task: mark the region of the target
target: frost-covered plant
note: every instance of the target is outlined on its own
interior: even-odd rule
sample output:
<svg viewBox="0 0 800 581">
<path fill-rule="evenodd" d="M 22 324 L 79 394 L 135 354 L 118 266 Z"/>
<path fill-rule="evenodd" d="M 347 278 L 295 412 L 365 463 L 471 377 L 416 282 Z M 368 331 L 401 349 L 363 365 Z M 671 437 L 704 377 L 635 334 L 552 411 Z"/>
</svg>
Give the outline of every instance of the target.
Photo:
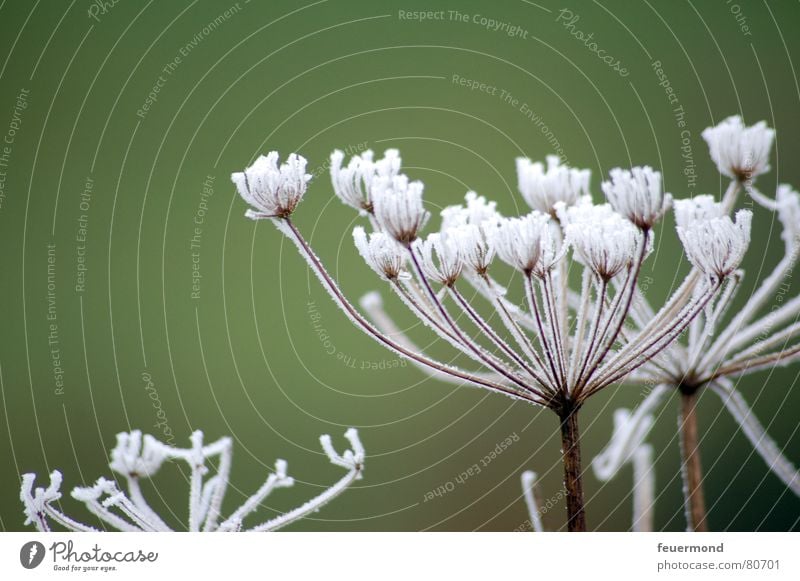
<svg viewBox="0 0 800 581">
<path fill-rule="evenodd" d="M 660 173 L 648 167 L 612 170 L 610 180 L 602 185 L 610 204 L 595 205 L 588 194 L 589 170 L 576 170 L 549 160 L 547 169 L 523 159 L 518 161 L 520 190 L 534 211 L 519 217 L 502 217 L 493 203 L 469 192 L 465 204 L 444 209 L 440 230 L 422 237 L 430 216 L 423 203 L 423 184 L 400 173 L 400 156 L 392 149 L 375 162 L 371 152 L 354 158 L 344 167 L 341 152 L 331 155 L 331 175 L 335 194 L 369 221 L 371 233 L 358 226 L 354 232 L 355 245 L 367 263 L 413 313 L 440 338 L 481 368 L 471 372 L 429 357 L 402 333 L 382 308 L 380 297 L 372 292 L 361 301 L 367 318 L 346 298 L 291 218 L 311 177 L 305 172 L 306 160 L 294 153 L 279 167 L 275 151 L 255 161 L 247 170 L 231 175 L 242 198 L 254 207 L 245 214 L 254 220 L 269 219 L 295 245 L 328 292 L 354 324 L 378 342 L 438 378 L 481 387 L 553 411 L 560 420 L 569 530 L 585 530 L 578 414 L 586 399 L 630 374 L 667 348 L 703 310 L 715 303 L 730 274 L 736 270 L 749 241 L 750 213 L 742 210 L 735 218 L 698 219 L 679 232 L 694 267 L 692 273 L 648 324 L 635 333 L 625 329 L 636 296 L 638 275 L 653 246 L 653 227 L 670 206 L 671 196 L 663 192 Z M 513 268 L 520 278 L 526 307 L 515 304 L 490 273 L 496 258 Z M 494 311 L 500 324 L 494 327 L 460 289 L 463 282 L 472 286 Z M 571 290 L 568 273 L 572 262 L 582 271 L 579 288 Z M 705 258 L 710 244 L 714 260 Z"/>
<path fill-rule="evenodd" d="M 337 482 L 320 494 L 297 508 L 259 524 L 245 527 L 244 520 L 255 512 L 275 489 L 290 487 L 294 484 L 293 478 L 287 475 L 287 461 L 278 459 L 274 470 L 259 489 L 224 520 L 221 511 L 228 485 L 232 461 L 232 438 L 224 437 L 210 444 L 203 444 L 203 431 L 195 431 L 191 436 L 191 448 L 175 448 L 139 431 L 118 433 L 116 446 L 111 453 L 110 468 L 125 481 L 127 493 L 120 488 L 118 481 L 100 477 L 93 486 L 72 488 L 71 496 L 80 502 L 105 525 L 116 530 L 128 532 L 171 531 L 170 527 L 147 502 L 141 490 L 140 481 L 152 477 L 167 461 L 183 461 L 190 469 L 189 509 L 187 530 L 193 532 L 275 531 L 318 510 L 363 476 L 365 452 L 354 427 L 344 433 L 352 448 L 339 455 L 333 447 L 330 436 L 320 436 L 320 443 L 330 462 L 345 469 L 347 473 Z M 69 517 L 54 505 L 61 497 L 62 474 L 56 470 L 51 473 L 48 488 L 34 487 L 36 474 L 23 474 L 20 496 L 26 518 L 25 524 L 33 524 L 40 532 L 50 532 L 51 521 L 71 531 L 92 532 L 99 530 Z M 209 460 L 216 465 L 216 473 L 209 477 Z"/>
<path fill-rule="evenodd" d="M 680 392 L 679 421 L 686 515 L 689 530 L 708 530 L 699 447 L 699 431 L 695 409 L 698 396 L 708 387 L 721 398 L 725 406 L 769 468 L 796 494 L 800 496 L 800 475 L 754 416 L 743 396 L 735 389 L 734 380 L 753 373 L 791 364 L 800 359 L 800 296 L 787 297 L 790 278 L 800 252 L 800 196 L 789 185 L 780 185 L 773 200 L 755 188 L 755 177 L 769 171 L 769 154 L 775 133 L 762 122 L 747 128 L 739 117 L 731 117 L 703 132 L 713 160 L 722 174 L 732 179 L 721 201 L 705 195 L 675 202 L 675 215 L 678 231 L 684 242 L 700 250 L 699 254 L 687 253 L 697 269 L 730 271 L 719 299 L 710 305 L 692 322 L 686 339 L 675 343 L 630 377 L 654 387 L 633 415 L 640 421 L 651 413 L 665 396 L 674 391 Z M 784 254 L 772 272 L 762 279 L 743 307 L 731 312 L 730 307 L 745 274 L 736 268 L 737 260 L 727 264 L 730 253 L 725 244 L 718 241 L 722 230 L 734 228 L 729 217 L 743 188 L 756 202 L 775 213 L 782 227 Z M 640 329 L 652 325 L 653 310 L 638 290 L 631 321 Z M 687 292 L 703 281 L 691 276 L 684 284 Z M 625 435 L 615 434 L 615 442 Z M 703 228 L 695 227 L 698 222 L 705 224 Z"/>
</svg>

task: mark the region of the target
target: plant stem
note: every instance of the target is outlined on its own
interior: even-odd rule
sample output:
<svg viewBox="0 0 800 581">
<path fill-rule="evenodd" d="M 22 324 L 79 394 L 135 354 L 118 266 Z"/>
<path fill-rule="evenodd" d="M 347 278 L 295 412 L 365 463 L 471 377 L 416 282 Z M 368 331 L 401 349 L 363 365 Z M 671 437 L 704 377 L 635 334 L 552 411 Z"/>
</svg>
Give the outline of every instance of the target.
<svg viewBox="0 0 800 581">
<path fill-rule="evenodd" d="M 681 389 L 681 409 L 679 425 L 681 437 L 681 450 L 683 467 L 682 471 L 684 483 L 684 494 L 687 510 L 688 528 L 696 532 L 708 532 L 708 527 L 703 488 L 703 477 L 699 447 L 696 409 L 698 390 L 694 389 Z"/>
<path fill-rule="evenodd" d="M 578 425 L 578 407 L 573 405 L 567 405 L 560 415 L 562 446 L 562 456 L 564 468 L 564 484 L 566 492 L 568 521 L 567 528 L 569 532 L 586 532 L 586 526 L 582 480 L 581 458 L 580 447 L 580 439 Z"/>
</svg>

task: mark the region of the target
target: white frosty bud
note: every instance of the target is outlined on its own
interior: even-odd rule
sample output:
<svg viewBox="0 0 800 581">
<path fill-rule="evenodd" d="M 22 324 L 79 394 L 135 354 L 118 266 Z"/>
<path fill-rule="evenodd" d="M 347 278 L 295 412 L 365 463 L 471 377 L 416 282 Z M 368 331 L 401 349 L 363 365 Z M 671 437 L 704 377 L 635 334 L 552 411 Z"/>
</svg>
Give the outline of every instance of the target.
<svg viewBox="0 0 800 581">
<path fill-rule="evenodd" d="M 109 465 L 111 469 L 120 474 L 129 477 L 147 478 L 153 475 L 161 466 L 166 458 L 163 448 L 155 439 L 148 435 L 142 436 L 141 431 L 135 430 L 129 433 L 125 432 L 117 434 L 117 445 L 111 452 L 111 461 Z"/>
<path fill-rule="evenodd" d="M 534 211 L 527 215 L 517 218 L 504 218 L 492 223 L 485 223 L 487 237 L 491 246 L 497 254 L 499 258 L 514 268 L 526 273 L 532 273 L 538 276 L 544 275 L 553 265 L 557 259 L 555 251 L 555 243 L 550 232 L 549 217 L 542 213 Z"/>
<path fill-rule="evenodd" d="M 600 206 L 586 206 L 571 213 L 571 218 L 565 229 L 567 241 L 574 249 L 580 262 L 589 268 L 602 279 L 609 280 L 628 268 L 634 259 L 637 247 L 638 231 L 632 223 L 613 211 L 606 205 Z"/>
<path fill-rule="evenodd" d="M 284 163 L 278 167 L 279 154 L 273 150 L 266 156 L 261 156 L 249 167 L 242 172 L 232 173 L 231 179 L 243 199 L 255 209 L 248 209 L 245 215 L 249 218 L 256 219 L 279 217 L 288 217 L 296 208 L 306 191 L 308 183 L 312 176 L 306 173 L 307 159 L 292 152 Z"/>
<path fill-rule="evenodd" d="M 460 205 L 448 206 L 441 211 L 442 222 L 441 227 L 441 231 L 445 231 L 452 227 L 460 226 L 470 224 L 477 226 L 481 226 L 485 221 L 498 219 L 500 216 L 496 209 L 496 202 L 492 201 L 487 201 L 485 197 L 479 196 L 474 191 L 468 191 L 465 197 L 466 205 Z"/>
<path fill-rule="evenodd" d="M 424 186 L 420 181 L 410 182 L 403 173 L 390 178 L 383 176 L 374 183 L 371 191 L 375 217 L 382 230 L 402 244 L 409 244 L 415 240 L 429 218 L 429 212 L 425 210 L 422 197 Z"/>
<path fill-rule="evenodd" d="M 768 127 L 764 121 L 749 127 L 745 126 L 740 116 L 730 116 L 716 126 L 707 128 L 702 132 L 702 136 L 708 144 L 711 158 L 716 164 L 718 169 L 723 175 L 743 181 L 769 171 L 769 156 L 775 134 L 774 130 Z"/>
<path fill-rule="evenodd" d="M 706 220 L 727 215 L 721 204 L 715 201 L 713 196 L 709 195 L 699 195 L 691 198 L 674 201 L 674 211 L 676 223 L 679 227 L 686 227 L 696 221 Z"/>
<path fill-rule="evenodd" d="M 793 244 L 797 243 L 800 236 L 800 196 L 789 184 L 782 184 L 778 186 L 776 194 L 776 201 L 777 213 L 783 227 L 782 237 L 787 244 Z"/>
<path fill-rule="evenodd" d="M 462 271 L 463 267 L 462 253 L 457 238 L 452 235 L 452 231 L 429 234 L 426 239 L 419 239 L 414 242 L 413 249 L 420 257 L 422 267 L 428 277 L 441 284 L 449 286 L 455 283 Z"/>
<path fill-rule="evenodd" d="M 496 252 L 488 242 L 483 227 L 472 224 L 463 225 L 451 228 L 448 231 L 452 237 L 456 240 L 462 254 L 462 258 L 465 265 L 480 275 L 486 272 Z M 486 226 L 490 228 L 493 221 L 489 221 Z"/>
<path fill-rule="evenodd" d="M 661 184 L 661 174 L 646 165 L 645 167 L 635 167 L 630 170 L 623 170 L 619 168 L 612 169 L 610 173 L 611 181 L 602 182 L 602 188 L 608 200 L 615 211 L 628 219 L 638 227 L 644 229 L 649 229 L 658 221 L 669 208 L 672 200 L 671 195 L 663 192 Z"/>
<path fill-rule="evenodd" d="M 516 159 L 516 164 L 519 190 L 530 207 L 543 213 L 555 216 L 555 205 L 561 201 L 568 206 L 574 205 L 582 195 L 588 195 L 589 184 L 591 172 L 587 169 L 582 170 L 571 168 L 565 165 L 561 165 L 558 156 L 551 155 L 546 158 L 547 168 L 540 162 L 531 162 L 529 158 L 520 157 Z"/>
<path fill-rule="evenodd" d="M 401 166 L 401 160 L 398 150 L 394 149 L 384 151 L 384 158 L 373 162 L 373 154 L 372 150 L 367 150 L 360 155 L 353 156 L 346 167 L 342 166 L 345 154 L 340 150 L 335 150 L 330 157 L 330 172 L 332 184 L 335 193 L 343 203 L 363 213 L 372 212 L 372 203 L 370 197 L 373 182 L 380 177 L 391 178 L 398 174 Z"/>
<path fill-rule="evenodd" d="M 410 275 L 404 270 L 406 259 L 406 253 L 394 239 L 382 232 L 374 232 L 368 236 L 361 226 L 354 228 L 353 235 L 355 244 L 360 254 L 371 268 L 382 278 L 386 280 L 394 280 L 400 278 L 406 278 Z"/>
<path fill-rule="evenodd" d="M 677 227 L 678 234 L 682 242 L 688 258 L 692 264 L 702 272 L 715 279 L 720 280 L 738 268 L 749 245 L 752 216 L 752 212 L 748 210 L 741 210 L 736 213 L 735 222 L 726 216 L 695 221 L 684 227 Z"/>
</svg>

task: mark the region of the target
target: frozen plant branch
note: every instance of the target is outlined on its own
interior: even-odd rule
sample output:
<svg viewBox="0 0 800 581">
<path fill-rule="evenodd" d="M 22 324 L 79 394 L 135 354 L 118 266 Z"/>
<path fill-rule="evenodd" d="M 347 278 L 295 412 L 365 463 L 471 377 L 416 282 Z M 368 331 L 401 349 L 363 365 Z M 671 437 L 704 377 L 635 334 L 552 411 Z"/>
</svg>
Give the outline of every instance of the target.
<svg viewBox="0 0 800 581">
<path fill-rule="evenodd" d="M 534 532 L 542 532 L 544 531 L 539 504 L 537 497 L 539 496 L 538 489 L 537 474 L 533 471 L 528 470 L 521 473 L 521 483 L 524 497 L 530 520 L 531 526 Z"/>
<path fill-rule="evenodd" d="M 183 449 L 170 446 L 138 431 L 117 434 L 117 445 L 111 452 L 110 468 L 126 480 L 127 492 L 121 491 L 115 482 L 101 477 L 90 487 L 74 487 L 71 495 L 108 527 L 125 532 L 160 532 L 172 530 L 147 503 L 140 489 L 140 480 L 150 478 L 168 461 L 183 461 L 190 467 L 189 518 L 188 531 L 193 532 L 274 531 L 318 510 L 347 489 L 353 482 L 362 478 L 365 456 L 365 451 L 355 428 L 350 428 L 344 433 L 351 447 L 340 454 L 334 449 L 330 436 L 324 434 L 319 440 L 331 463 L 346 470 L 346 474 L 334 485 L 296 509 L 250 528 L 245 528 L 244 520 L 254 514 L 275 489 L 294 486 L 294 479 L 287 475 L 287 462 L 280 459 L 276 461 L 274 470 L 261 487 L 226 519 L 218 523 L 230 473 L 232 454 L 232 440 L 227 436 L 204 446 L 202 431 L 195 431 L 191 437 L 191 447 Z M 53 505 L 61 498 L 62 475 L 58 470 L 50 474 L 50 485 L 46 488 L 34 487 L 36 474 L 23 474 L 20 496 L 26 518 L 25 524 L 32 524 L 41 532 L 51 531 L 51 521 L 70 531 L 85 532 L 98 530 L 67 516 Z M 210 460 L 217 462 L 216 474 L 207 478 Z"/>
</svg>

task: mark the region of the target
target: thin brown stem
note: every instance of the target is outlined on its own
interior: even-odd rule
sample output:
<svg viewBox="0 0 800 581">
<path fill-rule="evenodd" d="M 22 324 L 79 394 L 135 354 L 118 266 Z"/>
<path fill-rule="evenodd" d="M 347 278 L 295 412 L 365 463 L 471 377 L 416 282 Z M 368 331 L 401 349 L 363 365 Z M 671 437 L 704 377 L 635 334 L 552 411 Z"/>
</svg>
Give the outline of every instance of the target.
<svg viewBox="0 0 800 581">
<path fill-rule="evenodd" d="M 679 424 L 681 439 L 681 450 L 683 467 L 684 493 L 690 529 L 697 532 L 707 532 L 708 528 L 703 487 L 703 475 L 700 454 L 696 411 L 697 395 L 697 389 L 681 389 L 681 411 Z"/>
<path fill-rule="evenodd" d="M 564 484 L 566 492 L 567 508 L 567 528 L 569 532 L 586 532 L 586 523 L 582 482 L 582 475 L 580 441 L 578 422 L 578 406 L 567 405 L 560 415 L 562 446 L 562 457 L 564 469 Z"/>
</svg>

